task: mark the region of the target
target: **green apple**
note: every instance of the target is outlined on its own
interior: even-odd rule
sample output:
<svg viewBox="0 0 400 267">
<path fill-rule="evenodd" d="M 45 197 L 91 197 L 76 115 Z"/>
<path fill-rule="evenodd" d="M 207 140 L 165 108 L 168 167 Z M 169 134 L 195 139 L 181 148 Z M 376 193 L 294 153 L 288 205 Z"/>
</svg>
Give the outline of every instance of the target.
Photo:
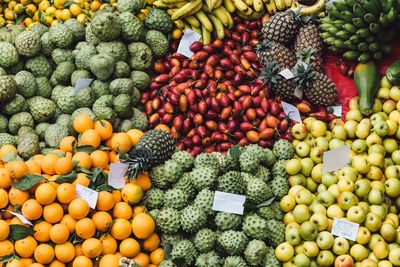
<svg viewBox="0 0 400 267">
<path fill-rule="evenodd" d="M 321 250 L 317 256 L 316 260 L 319 267 L 320 266 L 332 266 L 334 262 L 335 257 L 334 256 L 331 251 L 327 250 Z"/>
<path fill-rule="evenodd" d="M 310 216 L 309 206 L 302 204 L 298 204 L 300 205 L 296 205 L 293 210 L 293 213 L 295 221 L 300 224 L 304 222 L 309 220 Z"/>
<path fill-rule="evenodd" d="M 361 201 L 357 204 L 360 206 L 364 209 L 367 214 L 370 210 L 370 206 L 367 202 L 363 201 Z"/>
<path fill-rule="evenodd" d="M 300 244 L 301 240 L 300 232 L 298 228 L 289 228 L 285 233 L 286 243 L 287 241 L 290 245 L 295 246 L 299 244 Z"/>
<path fill-rule="evenodd" d="M 390 89 L 389 94 L 390 98 L 396 101 L 399 101 L 400 99 L 400 88 L 397 86 L 392 86 Z"/>
<path fill-rule="evenodd" d="M 393 138 L 388 138 L 383 141 L 383 145 L 387 153 L 389 153 L 389 154 L 396 150 L 398 150 L 398 145 L 396 141 L 397 140 L 391 139 Z"/>
<path fill-rule="evenodd" d="M 379 121 L 377 122 L 376 122 L 373 128 L 375 133 L 382 137 L 388 135 L 389 131 L 389 127 L 386 121 Z"/>
<path fill-rule="evenodd" d="M 332 205 L 327 208 L 327 216 L 332 219 L 337 218 L 343 218 L 344 216 L 344 211 L 336 204 Z"/>
<path fill-rule="evenodd" d="M 356 267 L 378 267 L 377 262 L 378 260 L 367 258 L 369 259 L 364 259 L 360 264 L 360 265 Z"/>
<path fill-rule="evenodd" d="M 380 145 L 382 144 L 382 140 L 380 136 L 376 133 L 371 133 L 366 139 L 366 143 L 368 147 L 370 147 L 375 144 L 379 144 Z"/>
<path fill-rule="evenodd" d="M 331 131 L 327 131 L 324 137 L 328 142 L 333 138 Z"/>
<path fill-rule="evenodd" d="M 311 134 L 315 137 L 324 136 L 326 134 L 327 128 L 326 123 L 322 121 L 318 120 L 317 120 L 313 122 L 312 121 L 311 128 Z"/>
<path fill-rule="evenodd" d="M 360 156 L 357 156 L 353 157 L 352 165 L 358 173 L 365 174 L 369 171 L 370 167 L 370 166 L 366 158 Z"/>
<path fill-rule="evenodd" d="M 318 197 L 319 202 L 325 207 L 327 208 L 332 205 L 333 205 L 335 201 L 335 197 L 328 191 L 322 191 L 324 192 L 320 192 L 317 197 Z"/>
<path fill-rule="evenodd" d="M 382 224 L 382 221 L 380 217 L 374 213 L 373 212 L 369 212 L 366 217 L 364 224 L 371 232 L 374 232 L 379 230 Z"/>
<path fill-rule="evenodd" d="M 298 174 L 290 176 L 288 180 L 290 185 L 292 186 L 295 185 L 300 185 L 305 186 L 306 182 L 306 179 L 304 175 L 299 173 Z"/>
<path fill-rule="evenodd" d="M 310 205 L 310 209 L 315 215 L 315 213 L 319 213 L 326 214 L 326 209 L 322 204 L 318 202 L 318 200 L 316 201 L 319 203 L 313 203 Z"/>
<path fill-rule="evenodd" d="M 324 213 L 315 213 L 311 216 L 310 221 L 312 222 L 317 226 L 317 230 L 320 231 L 322 231 L 328 228 L 329 224 L 329 221 L 327 217 Z"/>
<path fill-rule="evenodd" d="M 295 256 L 294 261 L 295 265 L 299 267 L 309 267 L 311 261 L 309 257 L 307 257 L 304 253 L 300 253 Z"/>
<path fill-rule="evenodd" d="M 300 172 L 301 168 L 301 163 L 299 159 L 294 158 L 289 160 L 288 160 L 286 164 L 286 172 L 290 175 L 294 175 Z"/>
<path fill-rule="evenodd" d="M 350 207 L 355 205 L 358 203 L 358 199 L 356 195 L 355 195 L 351 192 L 346 191 L 341 193 L 338 199 L 338 204 L 340 208 L 344 210 L 348 210 Z"/>
<path fill-rule="evenodd" d="M 317 137 L 314 142 L 313 147 L 317 147 L 323 149 L 321 150 L 327 151 L 329 148 L 329 140 L 328 142 L 327 138 L 323 137 Z"/>
<path fill-rule="evenodd" d="M 391 158 L 385 158 L 385 161 L 383 169 L 385 170 L 390 166 L 394 165 L 394 164 Z"/>
<path fill-rule="evenodd" d="M 334 243 L 332 247 L 332 251 L 336 254 L 338 255 L 342 255 L 347 253 L 350 247 L 349 243 L 346 238 L 340 237 L 336 237 L 334 241 Z"/>
<path fill-rule="evenodd" d="M 359 108 L 359 98 L 360 97 L 356 96 L 352 98 L 351 98 L 348 105 L 349 105 L 350 110 L 358 110 Z"/>
<path fill-rule="evenodd" d="M 355 138 L 356 126 L 357 128 L 358 122 L 354 120 L 349 120 L 345 122 L 344 127 L 346 131 L 346 136 L 349 138 Z"/>
<path fill-rule="evenodd" d="M 389 256 L 389 260 L 392 264 L 396 266 L 400 266 L 400 248 L 395 248 L 391 250 L 390 249 Z"/>
<path fill-rule="evenodd" d="M 295 199 L 296 203 L 301 204 L 308 205 L 312 202 L 313 198 L 313 195 L 309 190 L 305 189 L 300 189 L 296 194 L 296 195 Z"/>
<path fill-rule="evenodd" d="M 293 124 L 291 131 L 293 137 L 298 140 L 302 140 L 307 136 L 308 130 L 306 125 L 302 123 L 298 123 L 294 125 Z"/>
<path fill-rule="evenodd" d="M 336 138 L 333 138 L 329 143 L 329 149 L 332 150 L 337 148 L 342 147 L 346 145 L 344 141 Z"/>
<path fill-rule="evenodd" d="M 389 118 L 387 113 L 386 113 L 383 111 L 379 112 L 376 113 L 378 114 L 382 114 L 383 117 L 385 121 Z"/>
<path fill-rule="evenodd" d="M 363 197 L 367 196 L 370 190 L 370 184 L 368 180 L 366 179 L 360 179 L 355 182 L 355 193 L 359 198 L 363 198 Z"/>
<path fill-rule="evenodd" d="M 370 130 L 370 126 L 366 123 L 359 123 L 356 128 L 356 136 L 361 139 L 364 139 L 368 137 Z"/>
<path fill-rule="evenodd" d="M 371 125 L 374 126 L 377 122 L 382 121 L 386 120 L 385 119 L 385 115 L 384 117 L 382 113 L 375 113 L 371 115 L 370 120 Z"/>
<path fill-rule="evenodd" d="M 370 166 L 376 166 L 382 168 L 384 165 L 384 156 L 382 154 L 375 152 L 368 154 L 368 162 Z"/>
<path fill-rule="evenodd" d="M 385 176 L 387 179 L 396 178 L 396 179 L 400 178 L 400 170 L 395 166 L 388 166 L 385 170 Z"/>
<path fill-rule="evenodd" d="M 374 126 L 371 124 L 371 120 L 368 118 L 363 118 L 360 122 L 360 123 L 364 123 L 369 124 L 367 125 L 371 128 Z"/>
<path fill-rule="evenodd" d="M 316 192 L 318 186 L 318 182 L 317 184 L 313 179 L 309 177 L 310 178 L 306 178 L 306 188 L 312 192 Z"/>
<path fill-rule="evenodd" d="M 309 144 L 305 142 L 301 142 L 296 145 L 296 151 L 297 155 L 303 158 L 307 157 L 309 154 L 311 149 Z"/>
<path fill-rule="evenodd" d="M 399 140 L 400 136 L 400 128 L 399 126 L 395 134 L 396 138 L 398 138 Z"/>
<path fill-rule="evenodd" d="M 382 236 L 385 240 L 391 242 L 389 241 L 393 241 L 396 239 L 397 233 L 396 229 L 393 224 L 389 223 L 383 223 L 381 227 L 380 232 Z"/>
<path fill-rule="evenodd" d="M 371 238 L 371 233 L 366 227 L 360 226 L 358 230 L 357 236 L 356 238 L 356 242 L 363 245 L 369 243 L 369 242 Z"/>
<path fill-rule="evenodd" d="M 315 140 L 314 136 L 310 133 L 309 132 L 304 140 L 306 143 L 310 145 L 310 147 L 312 147 L 315 141 Z"/>
<path fill-rule="evenodd" d="M 338 182 L 338 177 L 332 172 L 328 172 L 330 173 L 326 173 L 322 175 L 322 182 L 325 186 L 329 187 L 330 185 L 335 184 Z"/>
<path fill-rule="evenodd" d="M 381 168 L 380 167 L 372 166 L 371 165 L 370 169 L 366 175 L 367 178 L 371 180 L 380 180 L 382 177 L 383 173 Z"/>
<path fill-rule="evenodd" d="M 355 170 L 351 167 L 349 166 L 347 166 L 339 170 L 338 174 L 340 178 L 347 178 L 354 182 L 355 182 L 357 178 L 357 174 Z"/>
<path fill-rule="evenodd" d="M 390 98 L 389 91 L 390 93 L 390 89 L 385 87 L 380 87 L 378 91 L 376 97 L 383 100 L 386 100 Z"/>
<path fill-rule="evenodd" d="M 368 196 L 368 201 L 372 204 L 378 205 L 383 203 L 385 197 L 383 192 L 377 189 L 372 188 L 369 193 Z"/>
<path fill-rule="evenodd" d="M 323 231 L 319 233 L 316 239 L 316 242 L 318 246 L 321 250 L 329 249 L 333 246 L 334 240 L 334 238 L 332 234 L 328 231 Z"/>
<path fill-rule="evenodd" d="M 307 131 L 310 132 L 311 130 L 311 125 L 314 121 L 318 120 L 314 117 L 309 116 L 308 118 L 307 116 L 307 118 L 303 120 L 303 124 L 305 124 L 307 128 Z"/>
<path fill-rule="evenodd" d="M 369 249 L 372 251 L 374 246 L 377 242 L 384 241 L 383 237 L 381 235 L 377 234 L 372 234 L 372 235 L 368 244 Z"/>
<path fill-rule="evenodd" d="M 392 161 L 397 165 L 399 165 L 400 163 L 400 150 L 394 150 L 396 151 L 392 152 L 391 157 Z"/>
<path fill-rule="evenodd" d="M 309 221 L 305 221 L 301 224 L 300 229 L 300 234 L 303 240 L 309 241 L 313 240 L 317 237 L 318 233 L 318 230 L 316 226 L 313 222 Z"/>
<path fill-rule="evenodd" d="M 320 183 L 321 183 L 322 179 L 322 170 L 323 164 L 321 163 L 317 164 L 313 167 L 311 174 L 311 177 L 315 182 Z"/>
<path fill-rule="evenodd" d="M 319 184 L 317 190 L 317 194 L 318 194 L 324 191 L 328 190 L 328 188 L 323 184 Z"/>
<path fill-rule="evenodd" d="M 389 254 L 389 248 L 388 244 L 384 241 L 379 241 L 374 245 L 373 250 L 374 255 L 379 259 L 383 259 L 387 257 Z"/>
<path fill-rule="evenodd" d="M 387 180 L 386 179 L 385 186 L 385 191 L 388 196 L 391 197 L 395 198 L 399 196 L 400 194 L 400 180 L 396 178 L 391 178 Z"/>
<path fill-rule="evenodd" d="M 354 182 L 349 179 L 345 178 L 344 179 L 340 179 L 337 184 L 338 186 L 339 191 L 342 192 L 348 191 L 349 192 L 353 192 L 355 188 L 355 186 Z"/>
<path fill-rule="evenodd" d="M 354 244 L 350 249 L 350 254 L 357 262 L 361 262 L 362 261 L 368 257 L 368 249 L 363 246 L 364 245 L 358 244 Z"/>
<path fill-rule="evenodd" d="M 287 212 L 292 211 L 296 204 L 294 197 L 290 195 L 287 195 L 283 197 L 280 202 L 280 207 L 282 211 Z"/>
<path fill-rule="evenodd" d="M 388 211 L 387 207 L 384 205 L 371 205 L 370 204 L 369 211 L 374 213 L 382 220 L 384 220 Z"/>
<path fill-rule="evenodd" d="M 383 155 L 384 157 L 386 153 L 386 151 L 383 145 L 377 144 L 373 144 L 375 145 L 370 146 L 368 150 L 368 154 L 373 153 L 379 153 Z"/>
<path fill-rule="evenodd" d="M 276 254 L 277 259 L 283 262 L 289 261 L 294 255 L 294 247 L 287 242 L 286 242 L 279 244 L 275 251 L 275 256 Z"/>
<path fill-rule="evenodd" d="M 361 111 L 357 109 L 353 109 L 349 110 L 346 114 L 346 121 L 353 120 L 359 122 L 362 120 L 363 116 L 361 113 Z"/>
<path fill-rule="evenodd" d="M 356 206 L 352 206 L 348 211 L 346 217 L 347 215 L 348 220 L 356 223 L 360 224 L 364 221 L 366 217 L 366 214 L 365 209 L 357 205 Z"/>
<path fill-rule="evenodd" d="M 361 139 L 358 139 L 352 142 L 352 144 L 351 149 L 358 154 L 365 152 L 367 148 L 367 144 L 365 140 Z"/>
<path fill-rule="evenodd" d="M 314 165 L 314 163 L 312 159 L 310 158 L 304 158 L 300 160 L 302 168 L 301 169 L 301 173 L 305 176 L 310 176 L 311 173 L 313 169 Z"/>
<path fill-rule="evenodd" d="M 330 185 L 328 188 L 328 191 L 337 199 L 341 193 L 341 192 L 339 188 L 338 184 L 332 184 L 334 185 Z"/>
<path fill-rule="evenodd" d="M 317 243 L 314 241 L 306 241 L 303 243 L 304 251 L 304 252 L 308 257 L 313 258 L 318 255 L 319 251 L 319 249 Z"/>
<path fill-rule="evenodd" d="M 333 138 L 336 138 L 342 140 L 346 140 L 347 133 L 346 132 L 346 128 L 344 126 L 340 125 L 335 125 L 337 126 L 334 126 L 332 130 L 332 134 Z"/>
<path fill-rule="evenodd" d="M 390 113 L 396 108 L 397 102 L 391 99 L 388 99 L 390 100 L 386 100 L 383 104 L 383 107 L 382 108 L 385 113 L 388 114 Z"/>
<path fill-rule="evenodd" d="M 310 158 L 314 161 L 312 162 L 318 163 L 322 163 L 323 159 L 324 150 L 320 148 L 316 147 L 312 147 L 310 153 Z"/>
</svg>

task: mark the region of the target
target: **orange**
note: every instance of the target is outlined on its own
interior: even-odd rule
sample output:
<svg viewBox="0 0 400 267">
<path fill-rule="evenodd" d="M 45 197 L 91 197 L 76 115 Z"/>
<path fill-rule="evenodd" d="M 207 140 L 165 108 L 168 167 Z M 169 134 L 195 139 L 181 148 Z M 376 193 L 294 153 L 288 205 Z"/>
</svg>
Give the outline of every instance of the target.
<svg viewBox="0 0 400 267">
<path fill-rule="evenodd" d="M 23 204 L 21 210 L 22 214 L 26 219 L 31 220 L 35 220 L 39 219 L 42 215 L 43 209 L 42 207 L 36 199 L 29 199 Z"/>
<path fill-rule="evenodd" d="M 93 1 L 92 3 L 91 1 L 90 8 L 93 12 L 97 11 L 100 7 L 102 5 L 100 1 L 96 0 Z"/>
<path fill-rule="evenodd" d="M 66 157 L 58 158 L 54 166 L 54 171 L 55 169 L 56 174 L 61 175 L 65 175 L 71 173 L 73 169 L 73 164 L 71 159 Z"/>
<path fill-rule="evenodd" d="M 134 239 L 132 238 L 128 238 L 123 240 L 122 240 L 119 246 L 119 250 L 121 254 L 125 257 L 132 258 L 136 256 L 140 251 L 140 246 L 138 242 Z"/>
<path fill-rule="evenodd" d="M 57 188 L 57 198 L 59 202 L 66 204 L 70 203 L 72 200 L 76 198 L 76 190 L 74 185 L 67 183 L 62 183 L 64 184 L 60 184 Z"/>
<path fill-rule="evenodd" d="M 0 168 L 0 188 L 4 188 L 5 189 L 9 188 L 11 184 L 11 179 L 8 170 L 4 168 Z"/>
<path fill-rule="evenodd" d="M 69 203 L 68 210 L 69 214 L 75 219 L 80 219 L 86 217 L 86 216 L 89 212 L 89 206 L 86 200 L 80 198 L 76 198 Z"/>
<path fill-rule="evenodd" d="M 154 232 L 155 228 L 155 223 L 152 217 L 146 213 L 139 213 L 133 218 L 132 223 L 132 229 L 133 233 L 137 238 L 141 239 L 145 239 L 147 238 Z"/>
<path fill-rule="evenodd" d="M 129 184 L 125 184 L 121 191 L 121 195 L 123 200 L 131 205 L 133 205 L 139 203 L 143 196 L 143 190 L 139 185 L 131 183 L 127 183 Z"/>
<path fill-rule="evenodd" d="M 49 267 L 64 267 L 67 266 L 63 263 L 57 260 L 53 260 L 50 264 Z"/>
<path fill-rule="evenodd" d="M 37 246 L 37 241 L 31 236 L 27 236 L 26 238 L 15 241 L 14 247 L 15 245 L 15 250 L 18 254 L 19 256 L 24 257 L 31 257 L 33 254 Z"/>
<path fill-rule="evenodd" d="M 92 219 L 95 224 L 97 230 L 99 230 L 103 232 L 107 231 L 113 219 L 112 218 L 110 214 L 104 211 L 99 211 L 94 214 L 93 213 Z"/>
<path fill-rule="evenodd" d="M 54 258 L 54 251 L 52 247 L 50 245 L 46 244 L 41 244 L 37 246 L 34 252 L 34 257 L 37 262 L 43 264 L 49 264 Z"/>
<path fill-rule="evenodd" d="M 119 251 L 114 254 L 118 259 L 119 260 L 124 257 L 122 255 Z"/>
<path fill-rule="evenodd" d="M 36 190 L 35 193 L 35 197 L 38 202 L 43 205 L 47 205 L 52 203 L 56 198 L 57 194 L 56 190 L 51 184 L 47 183 L 42 183 L 44 184 L 39 185 Z"/>
<path fill-rule="evenodd" d="M 162 248 L 159 248 L 150 253 L 150 261 L 152 264 L 159 265 L 163 260 L 164 262 L 164 252 Z"/>
<path fill-rule="evenodd" d="M 103 169 L 107 168 L 108 163 L 109 161 L 108 154 L 104 151 L 98 150 L 96 150 L 90 154 L 90 157 L 92 161 L 92 167 L 95 168 L 103 168 Z"/>
<path fill-rule="evenodd" d="M 143 135 L 144 134 L 141 130 L 135 129 L 132 129 L 128 130 L 127 134 L 128 134 L 131 140 L 132 145 L 135 146 L 136 146 L 136 145 L 139 140 Z"/>
<path fill-rule="evenodd" d="M 149 190 L 151 187 L 151 181 L 149 177 L 147 172 L 143 173 L 140 173 L 137 178 L 132 181 L 133 183 L 138 185 L 145 191 Z"/>
<path fill-rule="evenodd" d="M 146 207 L 142 205 L 138 205 L 140 206 L 135 206 L 133 210 L 133 213 L 132 218 L 136 217 L 136 215 L 138 215 L 140 213 L 146 212 L 148 211 Z"/>
<path fill-rule="evenodd" d="M 92 161 L 88 153 L 84 152 L 76 152 L 72 158 L 72 161 L 76 161 L 78 162 L 77 166 L 80 167 L 82 167 L 89 170 L 90 169 L 92 165 Z"/>
<path fill-rule="evenodd" d="M 111 142 L 111 148 L 115 149 L 119 149 L 125 151 L 123 152 L 128 152 L 132 147 L 132 142 L 130 136 L 126 133 L 124 133 L 120 132 L 122 133 L 117 133 L 112 137 Z"/>
<path fill-rule="evenodd" d="M 17 205 L 23 205 L 23 204 L 29 197 L 29 192 L 27 191 L 23 191 L 13 187 L 10 188 L 8 195 L 10 203 L 14 206 Z"/>
<path fill-rule="evenodd" d="M 10 254 L 14 252 L 14 247 L 13 243 L 10 240 L 6 239 L 8 240 L 0 241 L 0 257 Z"/>
<path fill-rule="evenodd" d="M 10 152 L 13 151 L 16 153 L 18 153 L 17 149 L 12 145 L 8 144 L 4 145 L 0 148 L 0 159 L 2 158 Z"/>
<path fill-rule="evenodd" d="M 40 161 L 41 168 L 43 172 L 50 175 L 54 175 L 55 173 L 55 164 L 59 157 L 57 155 L 53 154 L 48 154 L 44 156 Z"/>
<path fill-rule="evenodd" d="M 33 259 L 31 258 L 21 258 L 20 260 L 24 265 L 25 267 L 27 266 L 31 266 L 33 263 Z"/>
<path fill-rule="evenodd" d="M 52 226 L 52 227 L 50 230 L 50 240 L 57 244 L 61 244 L 67 241 L 69 237 L 69 231 L 66 225 L 60 223 Z"/>
<path fill-rule="evenodd" d="M 142 248 L 147 251 L 153 251 L 158 248 L 158 247 L 160 243 L 160 239 L 157 233 L 154 233 L 149 236 L 149 237 L 145 239 L 142 245 Z"/>
<path fill-rule="evenodd" d="M 111 148 L 111 142 L 113 137 L 114 137 L 116 133 L 112 133 L 110 137 L 106 140 L 105 145 L 106 147 Z"/>
<path fill-rule="evenodd" d="M 102 141 L 106 140 L 110 138 L 113 132 L 113 129 L 111 123 L 106 120 L 99 120 L 101 121 L 96 121 L 94 125 L 94 130 L 99 134 Z M 96 2 L 95 0 L 94 2 Z"/>
<path fill-rule="evenodd" d="M 98 210 L 102 211 L 106 211 L 111 210 L 114 206 L 114 199 L 112 193 L 105 191 L 100 191 L 98 197 L 96 208 Z"/>
<path fill-rule="evenodd" d="M 88 257 L 81 255 L 74 259 L 72 263 L 72 267 L 92 267 L 93 265 L 92 261 L 88 258 Z"/>
<path fill-rule="evenodd" d="M 101 254 L 103 247 L 101 241 L 95 238 L 90 238 L 86 240 L 85 240 L 82 245 L 82 250 L 85 256 L 86 256 L 90 258 L 95 258 Z"/>
<path fill-rule="evenodd" d="M 38 155 L 33 156 L 33 160 L 39 164 L 39 166 L 41 161 L 44 157 L 44 155 L 40 154 L 36 154 Z"/>
<path fill-rule="evenodd" d="M 56 258 L 61 262 L 65 263 L 69 262 L 73 260 L 75 256 L 75 248 L 72 243 L 68 242 L 66 242 L 62 244 L 57 244 L 54 249 Z"/>
<path fill-rule="evenodd" d="M 7 239 L 8 236 L 10 232 L 10 229 L 8 223 L 4 220 L 0 220 L 0 241 L 2 241 L 6 239 Z"/>
<path fill-rule="evenodd" d="M 133 260 L 137 263 L 142 267 L 148 267 L 149 263 L 149 256 L 147 254 L 143 253 L 139 253 L 137 256 L 132 259 Z"/>
<path fill-rule="evenodd" d="M 7 207 L 7 206 L 9 202 L 9 196 L 7 192 L 7 191 L 2 188 L 0 188 L 0 209 L 2 209 L 6 207 Z"/>
<path fill-rule="evenodd" d="M 116 151 L 109 151 L 110 164 L 111 163 L 119 163 L 119 156 Z"/>
<path fill-rule="evenodd" d="M 90 145 L 91 146 L 95 148 L 96 148 L 100 145 L 101 141 L 101 138 L 97 131 L 96 131 L 93 129 L 89 129 L 82 133 L 80 139 L 82 146 Z"/>
<path fill-rule="evenodd" d="M 75 243 L 75 256 L 79 256 L 83 255 L 84 256 L 82 249 L 82 245 L 81 243 L 77 243 L 76 245 Z"/>
<path fill-rule="evenodd" d="M 121 191 L 117 190 L 115 190 L 111 193 L 113 194 L 114 202 L 117 203 L 122 201 Z"/>
<path fill-rule="evenodd" d="M 81 114 L 83 115 L 79 115 L 74 119 L 73 124 L 74 128 L 78 133 L 82 133 L 90 129 L 93 129 L 93 121 L 91 117 L 85 114 Z"/>
<path fill-rule="evenodd" d="M 99 267 L 119 267 L 119 260 L 116 255 L 111 254 L 107 254 L 100 259 L 99 263 Z"/>
<path fill-rule="evenodd" d="M 12 260 L 6 264 L 6 267 L 25 267 L 24 262 L 23 264 L 20 260 L 16 259 L 14 259 Z"/>
<path fill-rule="evenodd" d="M 113 210 L 113 217 L 118 218 L 130 219 L 132 215 L 132 208 L 128 203 L 124 202 L 119 202 L 115 204 Z"/>
<path fill-rule="evenodd" d="M 113 227 L 112 225 L 110 233 L 115 239 L 120 240 L 122 240 L 127 238 L 131 235 L 132 229 L 131 224 L 128 220 L 120 218 L 117 218 L 114 222 Z"/>
<path fill-rule="evenodd" d="M 169 133 L 170 133 L 170 129 L 167 125 L 163 124 L 158 124 L 154 129 L 164 130 L 165 131 Z"/>
<path fill-rule="evenodd" d="M 95 234 L 96 228 L 95 223 L 89 218 L 83 218 L 76 222 L 75 229 L 77 235 L 82 238 L 85 239 L 87 239 L 91 237 Z"/>
<path fill-rule="evenodd" d="M 39 165 L 36 161 L 32 160 L 29 160 L 25 162 L 28 168 L 28 173 L 33 174 L 41 174 L 41 170 L 40 163 Z"/>
<path fill-rule="evenodd" d="M 82 13 L 82 11 L 80 7 L 78 7 L 80 6 L 76 4 L 72 4 L 69 8 L 72 15 L 76 17 L 77 16 Z"/>
<path fill-rule="evenodd" d="M 10 177 L 12 179 L 20 179 L 23 177 L 27 174 L 28 174 L 28 167 L 25 162 L 21 161 L 12 161 L 5 164 L 5 168 L 9 171 Z"/>
<path fill-rule="evenodd" d="M 117 248 L 117 242 L 111 235 L 107 234 L 104 234 L 100 239 L 101 242 L 103 247 L 102 254 L 102 255 L 113 254 L 116 252 Z"/>
<path fill-rule="evenodd" d="M 35 232 L 33 235 L 36 240 L 40 242 L 46 242 L 50 240 L 50 230 L 52 227 L 53 226 L 49 223 L 45 221 L 41 221 L 41 222 L 35 224 L 33 230 L 34 228 Z"/>
<path fill-rule="evenodd" d="M 61 138 L 60 145 L 60 149 L 66 152 L 72 152 L 76 146 L 77 145 L 76 138 L 72 136 L 67 136 L 62 139 Z"/>
<path fill-rule="evenodd" d="M 70 234 L 74 233 L 75 232 L 76 220 L 69 214 L 67 214 L 63 216 L 60 222 L 62 224 L 66 225 L 69 230 Z"/>
<path fill-rule="evenodd" d="M 13 211 L 14 209 L 13 205 L 9 204 L 6 209 L 3 210 L 5 211 L 1 211 L 0 214 L 3 219 L 10 219 L 15 215 L 13 215 L 9 212 L 7 211 Z"/>
<path fill-rule="evenodd" d="M 76 186 L 76 184 L 78 184 L 82 185 L 86 187 L 88 187 L 91 181 L 90 180 L 87 176 L 87 174 L 83 173 L 79 173 L 78 172 L 77 177 L 72 184 Z"/>
<path fill-rule="evenodd" d="M 52 203 L 43 207 L 43 217 L 46 222 L 54 224 L 54 223 L 58 223 L 62 218 L 64 213 L 63 209 L 61 205 L 57 203 Z"/>
</svg>

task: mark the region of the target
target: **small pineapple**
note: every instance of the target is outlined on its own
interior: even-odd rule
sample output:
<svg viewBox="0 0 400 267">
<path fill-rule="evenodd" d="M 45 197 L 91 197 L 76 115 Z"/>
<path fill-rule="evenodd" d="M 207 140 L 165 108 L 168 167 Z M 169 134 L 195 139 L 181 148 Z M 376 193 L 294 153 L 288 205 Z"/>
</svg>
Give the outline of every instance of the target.
<svg viewBox="0 0 400 267">
<path fill-rule="evenodd" d="M 292 69 L 296 63 L 297 59 L 295 54 L 291 50 L 285 46 L 277 42 L 269 40 L 263 40 L 265 41 L 257 46 L 257 53 L 261 63 L 265 66 L 267 61 L 271 61 L 278 65 L 282 69 Z"/>
<path fill-rule="evenodd" d="M 300 24 L 302 23 L 302 18 L 298 15 L 301 9 L 295 10 L 297 11 L 290 10 L 283 12 L 278 12 L 268 20 L 263 26 L 261 30 L 265 39 L 273 40 L 281 43 L 286 44 L 293 40 L 299 29 Z"/>
<path fill-rule="evenodd" d="M 308 64 L 311 64 L 311 66 L 314 71 L 322 73 L 323 71 L 323 61 L 322 54 L 320 53 L 318 54 L 314 48 L 311 48 L 309 47 L 302 50 L 297 53 L 297 57 L 304 62 Z"/>
<path fill-rule="evenodd" d="M 307 48 L 315 49 L 315 53 L 319 56 L 322 52 L 323 48 L 323 41 L 319 34 L 320 33 L 319 26 L 318 14 L 315 13 L 310 16 L 303 18 L 304 24 L 300 28 L 298 34 L 297 34 L 294 42 L 294 46 L 296 53 L 297 53 Z"/>
</svg>

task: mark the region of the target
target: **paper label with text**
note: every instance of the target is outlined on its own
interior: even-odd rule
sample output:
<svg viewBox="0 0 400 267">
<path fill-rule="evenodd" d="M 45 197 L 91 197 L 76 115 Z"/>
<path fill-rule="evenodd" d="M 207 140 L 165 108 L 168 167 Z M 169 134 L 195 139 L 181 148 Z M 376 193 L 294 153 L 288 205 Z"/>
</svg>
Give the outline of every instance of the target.
<svg viewBox="0 0 400 267">
<path fill-rule="evenodd" d="M 128 170 L 129 164 L 121 163 L 111 163 L 110 166 L 110 170 L 108 176 L 108 184 L 116 189 L 120 189 L 124 186 L 126 181 L 125 176 L 126 171 Z"/>
<path fill-rule="evenodd" d="M 356 241 L 356 239 L 359 227 L 359 224 L 357 223 L 352 222 L 337 218 L 334 218 L 334 219 L 331 231 L 332 235 L 338 236 L 354 241 Z"/>
<path fill-rule="evenodd" d="M 346 145 L 348 146 L 343 146 L 332 150 L 326 151 L 324 152 L 323 157 L 323 163 L 322 174 L 340 169 L 346 167 L 350 162 L 350 145 Z"/>
<path fill-rule="evenodd" d="M 295 77 L 293 73 L 292 73 L 290 69 L 285 69 L 280 72 L 278 73 L 286 79 L 288 80 L 293 78 Z"/>
<path fill-rule="evenodd" d="M 201 36 L 197 33 L 192 30 L 188 29 L 187 29 L 185 33 L 182 37 L 178 47 L 177 53 L 181 54 L 189 58 L 194 55 L 194 53 L 191 49 L 190 51 L 190 46 L 195 42 L 200 40 Z"/>
<path fill-rule="evenodd" d="M 96 191 L 86 187 L 79 184 L 76 184 L 76 186 L 77 198 L 81 198 L 87 201 L 89 205 L 90 208 L 94 209 L 96 208 L 98 196 L 99 192 Z"/>
<path fill-rule="evenodd" d="M 327 109 L 328 112 L 333 114 L 338 117 L 342 117 L 342 107 L 341 105 L 339 106 L 328 106 Z"/>
<path fill-rule="evenodd" d="M 302 121 L 300 113 L 297 107 L 294 106 L 290 104 L 283 101 L 281 101 L 284 112 L 289 118 L 300 123 L 302 123 Z"/>
<path fill-rule="evenodd" d="M 232 213 L 240 215 L 243 215 L 244 208 L 244 204 L 247 196 L 235 194 L 222 192 L 218 191 L 215 191 L 214 201 L 213 203 L 212 210 L 225 212 Z"/>
</svg>

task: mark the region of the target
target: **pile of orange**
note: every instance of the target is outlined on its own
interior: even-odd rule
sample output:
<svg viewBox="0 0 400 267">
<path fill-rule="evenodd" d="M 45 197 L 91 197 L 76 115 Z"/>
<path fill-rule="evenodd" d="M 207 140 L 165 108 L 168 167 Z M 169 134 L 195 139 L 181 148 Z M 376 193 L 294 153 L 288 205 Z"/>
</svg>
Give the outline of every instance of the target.
<svg viewBox="0 0 400 267">
<path fill-rule="evenodd" d="M 126 152 L 135 145 L 143 133 L 138 130 L 131 130 L 126 133 L 114 133 L 111 124 L 106 121 L 93 121 L 88 115 L 80 115 L 74 121 L 74 127 L 80 135 L 77 142 L 73 136 L 65 137 L 60 144 L 60 148 L 47 155 L 35 155 L 32 159 L 25 162 L 17 158 L 11 161 L 3 157 L 18 151 L 11 145 L 6 145 L 0 148 L 0 158 L 8 162 L 0 161 L 0 258 L 9 255 L 7 266 L 49 266 L 53 267 L 60 266 L 85 267 L 93 266 L 106 267 L 118 266 L 119 258 L 126 257 L 132 259 L 142 266 L 156 266 L 165 259 L 163 249 L 159 247 L 160 239 L 155 230 L 155 222 L 140 203 L 143 193 L 152 186 L 147 173 L 142 173 L 135 181 L 128 183 L 120 190 L 100 191 L 95 209 L 91 209 L 87 201 L 77 197 L 76 184 L 92 187 L 90 177 L 82 167 L 88 170 L 100 167 L 107 174 L 111 163 L 118 162 L 118 148 Z M 26 191 L 18 189 L 18 181 L 33 176 L 28 174 L 42 175 L 43 179 Z M 34 229 L 34 233 L 18 240 L 13 240 L 12 232 L 17 224 Z M 72 171 L 77 173 L 76 179 L 71 183 L 55 183 L 58 177 L 70 174 Z M 7 211 L 17 211 L 34 225 L 23 224 L 21 220 Z M 83 146 L 92 146 L 94 151 L 90 153 L 76 150 Z"/>
</svg>

